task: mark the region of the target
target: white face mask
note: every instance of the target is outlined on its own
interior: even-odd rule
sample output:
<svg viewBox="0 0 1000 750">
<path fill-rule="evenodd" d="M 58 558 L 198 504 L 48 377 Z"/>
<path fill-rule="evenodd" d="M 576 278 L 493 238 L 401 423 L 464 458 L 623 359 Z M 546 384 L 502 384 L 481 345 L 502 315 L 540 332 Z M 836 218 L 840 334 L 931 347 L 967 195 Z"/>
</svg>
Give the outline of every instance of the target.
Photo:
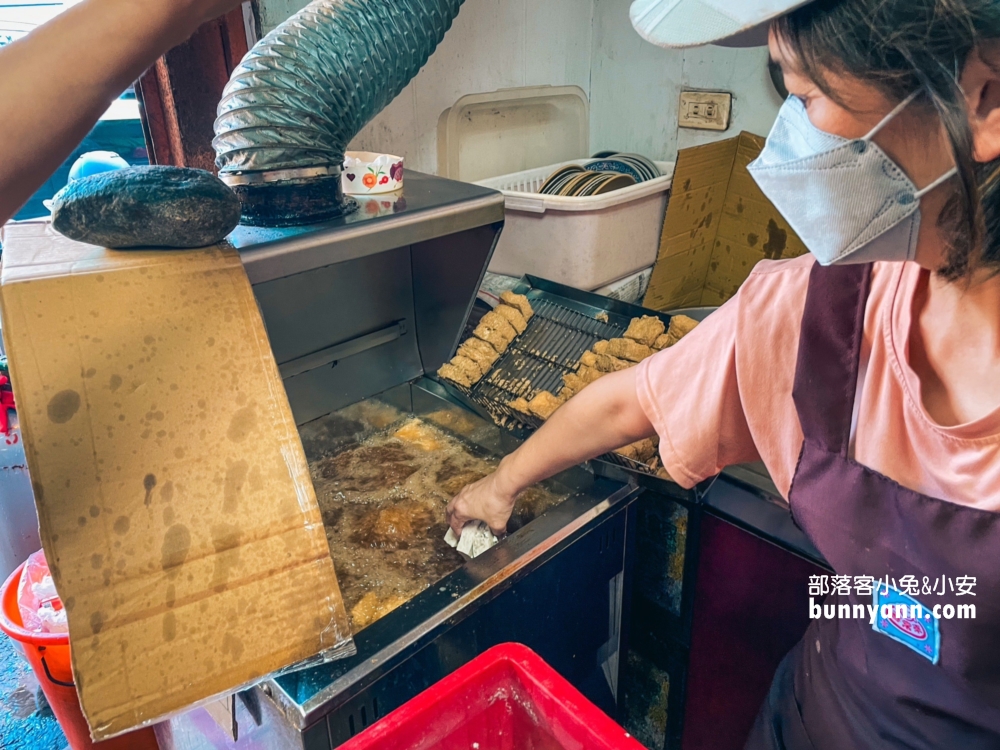
<svg viewBox="0 0 1000 750">
<path fill-rule="evenodd" d="M 782 108 L 761 156 L 749 165 L 749 171 L 764 193 L 788 222 L 821 265 L 913 260 L 920 228 L 919 199 L 958 173 L 955 167 L 923 190 L 918 190 L 910 178 L 872 139 L 919 95 L 915 92 L 888 115 L 865 138 L 850 140 L 823 132 L 811 123 L 804 104 L 796 97 L 789 97 Z"/>
</svg>

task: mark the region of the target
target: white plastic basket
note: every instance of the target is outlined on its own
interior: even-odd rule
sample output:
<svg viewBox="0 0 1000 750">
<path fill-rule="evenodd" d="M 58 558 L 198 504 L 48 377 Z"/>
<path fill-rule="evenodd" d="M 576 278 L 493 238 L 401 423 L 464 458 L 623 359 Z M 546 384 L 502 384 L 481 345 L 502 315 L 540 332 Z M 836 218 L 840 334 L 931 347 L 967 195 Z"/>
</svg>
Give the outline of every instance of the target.
<svg viewBox="0 0 1000 750">
<path fill-rule="evenodd" d="M 672 162 L 656 162 L 664 176 L 603 195 L 584 197 L 541 196 L 538 191 L 555 169 L 571 164 L 585 165 L 591 158 L 561 163 L 478 181 L 479 185 L 503 191 L 505 195 L 506 223 L 489 268 L 491 272 L 511 276 L 532 274 L 588 291 L 607 285 L 652 265 L 656 260 L 674 167 Z"/>
</svg>

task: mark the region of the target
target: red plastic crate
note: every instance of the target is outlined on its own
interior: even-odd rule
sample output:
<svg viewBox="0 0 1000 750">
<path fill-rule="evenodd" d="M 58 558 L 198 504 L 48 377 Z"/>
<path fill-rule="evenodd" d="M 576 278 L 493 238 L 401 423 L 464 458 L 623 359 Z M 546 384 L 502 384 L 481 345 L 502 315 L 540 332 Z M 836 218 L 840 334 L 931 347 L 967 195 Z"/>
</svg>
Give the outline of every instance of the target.
<svg viewBox="0 0 1000 750">
<path fill-rule="evenodd" d="M 342 746 L 341 750 L 525 750 L 644 750 L 643 746 L 590 702 L 530 649 L 520 644 L 505 644 L 493 648 L 411 700 Z"/>
</svg>

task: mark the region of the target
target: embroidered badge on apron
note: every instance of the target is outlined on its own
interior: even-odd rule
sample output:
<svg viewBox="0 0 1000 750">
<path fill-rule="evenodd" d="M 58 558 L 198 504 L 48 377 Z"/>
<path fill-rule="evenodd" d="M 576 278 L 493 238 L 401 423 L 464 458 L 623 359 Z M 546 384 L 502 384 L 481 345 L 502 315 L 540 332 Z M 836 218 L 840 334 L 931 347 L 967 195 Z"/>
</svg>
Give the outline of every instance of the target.
<svg viewBox="0 0 1000 750">
<path fill-rule="evenodd" d="M 940 637 L 939 622 L 932 614 L 931 610 L 925 607 L 916 599 L 891 586 L 881 585 L 874 590 L 873 601 L 877 613 L 872 629 L 902 644 L 929 660 L 933 664 L 937 664 L 940 656 Z"/>
</svg>

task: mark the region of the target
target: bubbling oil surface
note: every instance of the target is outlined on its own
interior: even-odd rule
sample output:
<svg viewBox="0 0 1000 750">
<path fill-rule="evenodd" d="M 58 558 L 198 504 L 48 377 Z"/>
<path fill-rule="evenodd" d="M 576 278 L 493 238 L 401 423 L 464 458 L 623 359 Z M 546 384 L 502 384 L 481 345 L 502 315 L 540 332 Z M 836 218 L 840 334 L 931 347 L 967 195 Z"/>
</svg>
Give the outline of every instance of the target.
<svg viewBox="0 0 1000 750">
<path fill-rule="evenodd" d="M 499 461 L 432 424 L 377 400 L 368 400 L 305 425 L 301 432 L 341 591 L 356 632 L 376 621 L 460 567 L 465 560 L 443 541 L 447 529 L 445 506 L 463 487 L 490 474 Z M 519 501 L 511 527 L 525 524 L 565 498 L 543 489 L 533 487 Z"/>
</svg>

